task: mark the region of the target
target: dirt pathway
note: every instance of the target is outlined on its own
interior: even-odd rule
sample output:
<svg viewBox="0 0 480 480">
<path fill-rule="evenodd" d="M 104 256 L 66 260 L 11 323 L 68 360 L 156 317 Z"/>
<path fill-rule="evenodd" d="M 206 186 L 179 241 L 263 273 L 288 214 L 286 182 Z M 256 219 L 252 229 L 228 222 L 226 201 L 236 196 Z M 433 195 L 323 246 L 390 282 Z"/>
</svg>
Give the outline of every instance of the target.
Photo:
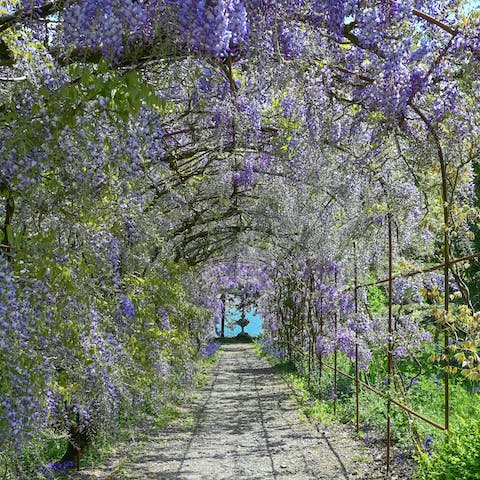
<svg viewBox="0 0 480 480">
<path fill-rule="evenodd" d="M 188 428 L 170 428 L 147 450 L 137 456 L 114 475 L 98 475 L 83 478 L 109 478 L 117 480 L 173 479 L 178 480 L 276 479 L 303 480 L 311 479 L 322 480 L 370 479 L 381 478 L 369 462 L 369 458 L 361 441 L 352 439 L 351 432 L 345 431 L 340 427 L 317 428 L 302 417 L 288 387 L 267 362 L 257 357 L 251 345 L 245 344 L 223 346 L 220 360 L 213 368 L 211 383 L 201 391 L 193 408 L 196 413 Z"/>
</svg>

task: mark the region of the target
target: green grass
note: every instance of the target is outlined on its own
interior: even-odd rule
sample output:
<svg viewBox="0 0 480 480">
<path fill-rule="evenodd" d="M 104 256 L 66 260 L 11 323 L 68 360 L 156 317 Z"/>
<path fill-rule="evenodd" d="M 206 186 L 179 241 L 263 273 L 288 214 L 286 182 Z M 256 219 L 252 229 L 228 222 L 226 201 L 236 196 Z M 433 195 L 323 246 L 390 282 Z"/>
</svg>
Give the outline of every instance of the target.
<svg viewBox="0 0 480 480">
<path fill-rule="evenodd" d="M 81 460 L 81 466 L 85 467 L 88 466 L 95 466 L 105 461 L 113 455 L 117 450 L 117 442 L 128 440 L 128 431 L 118 432 L 116 438 L 108 435 L 100 435 L 94 439 L 89 449 Z"/>
<path fill-rule="evenodd" d="M 32 442 L 30 448 L 25 452 L 20 465 L 19 466 L 24 475 L 27 475 L 33 479 L 42 478 L 46 477 L 40 472 L 43 466 L 53 463 L 61 458 L 65 451 L 67 446 L 67 440 L 58 435 L 52 430 L 48 430 L 43 433 L 41 437 Z M 39 463 L 39 459 L 42 459 L 41 463 Z M 16 478 L 12 474 L 12 478 Z"/>
<path fill-rule="evenodd" d="M 177 406 L 173 405 L 168 405 L 161 410 L 161 411 L 156 414 L 153 420 L 154 423 L 157 428 L 164 429 L 181 415 L 181 413 Z"/>
<path fill-rule="evenodd" d="M 421 480 L 478 480 L 480 477 L 480 419 L 476 418 L 470 418 L 466 420 L 458 421 L 446 439 L 437 445 L 430 454 L 424 453 L 418 456 L 419 462 L 419 467 L 416 473 L 416 479 Z"/>
<path fill-rule="evenodd" d="M 211 366 L 219 361 L 221 353 L 221 346 L 215 354 L 207 358 L 201 357 L 198 359 L 197 368 L 194 378 L 194 388 L 199 389 L 206 385 L 209 380 L 209 370 Z"/>
</svg>

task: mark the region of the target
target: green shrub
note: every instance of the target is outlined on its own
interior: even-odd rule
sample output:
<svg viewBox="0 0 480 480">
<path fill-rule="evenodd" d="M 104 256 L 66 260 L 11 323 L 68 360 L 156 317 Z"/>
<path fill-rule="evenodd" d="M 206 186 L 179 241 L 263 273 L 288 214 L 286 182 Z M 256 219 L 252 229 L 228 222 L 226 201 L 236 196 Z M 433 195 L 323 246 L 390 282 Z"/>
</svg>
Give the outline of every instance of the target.
<svg viewBox="0 0 480 480">
<path fill-rule="evenodd" d="M 443 442 L 436 446 L 430 454 L 421 454 L 419 461 L 419 465 L 416 477 L 419 480 L 480 480 L 480 419 L 470 420 L 462 421 L 457 428 L 453 429 Z"/>
</svg>

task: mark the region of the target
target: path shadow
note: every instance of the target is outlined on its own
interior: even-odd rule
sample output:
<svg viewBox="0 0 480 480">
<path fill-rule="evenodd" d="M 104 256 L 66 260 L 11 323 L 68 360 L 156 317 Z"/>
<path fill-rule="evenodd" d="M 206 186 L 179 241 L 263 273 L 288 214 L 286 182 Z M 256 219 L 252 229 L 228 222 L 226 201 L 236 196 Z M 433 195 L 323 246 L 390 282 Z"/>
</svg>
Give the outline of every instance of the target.
<svg viewBox="0 0 480 480">
<path fill-rule="evenodd" d="M 226 348 L 214 368 L 209 386 L 204 389 L 201 401 L 192 409 L 193 421 L 188 432 L 178 426 L 170 429 L 159 438 L 158 449 L 138 456 L 130 468 L 129 476 L 121 478 L 132 480 L 231 480 L 235 479 L 262 480 L 276 480 L 305 479 L 351 480 L 341 452 L 335 447 L 335 439 L 331 439 L 316 426 L 307 428 L 301 420 L 297 406 L 290 398 L 290 393 L 273 367 L 265 366 L 265 362 L 256 357 L 251 347 L 232 346 Z M 330 464 L 323 460 L 320 465 L 326 465 L 327 474 L 319 469 L 316 456 L 321 455 L 320 444 Z M 332 477 L 327 476 L 329 470 L 333 472 Z M 173 439 L 170 445 L 169 436 Z"/>
<path fill-rule="evenodd" d="M 239 368 L 235 370 L 235 373 L 246 375 L 271 375 L 275 374 L 275 369 L 272 367 L 254 367 L 252 368 Z"/>
</svg>

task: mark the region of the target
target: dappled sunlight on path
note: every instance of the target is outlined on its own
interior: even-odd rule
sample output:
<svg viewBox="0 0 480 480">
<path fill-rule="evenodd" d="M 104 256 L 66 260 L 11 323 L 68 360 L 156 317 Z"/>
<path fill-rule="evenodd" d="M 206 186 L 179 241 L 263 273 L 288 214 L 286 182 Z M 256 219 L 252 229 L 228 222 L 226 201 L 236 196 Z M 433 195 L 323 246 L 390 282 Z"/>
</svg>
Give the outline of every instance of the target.
<svg viewBox="0 0 480 480">
<path fill-rule="evenodd" d="M 211 381 L 201 392 L 194 406 L 195 415 L 189 428 L 170 428 L 146 451 L 139 455 L 113 478 L 134 480 L 149 479 L 201 480 L 222 479 L 313 479 L 322 480 L 369 479 L 376 478 L 373 473 L 366 473 L 369 467 L 362 443 L 351 438 L 348 433 L 332 427 L 330 432 L 326 432 L 309 423 L 300 413 L 296 404 L 291 398 L 291 392 L 283 381 L 265 361 L 257 357 L 251 345 L 246 344 L 224 345 L 219 362 L 213 368 Z"/>
</svg>

